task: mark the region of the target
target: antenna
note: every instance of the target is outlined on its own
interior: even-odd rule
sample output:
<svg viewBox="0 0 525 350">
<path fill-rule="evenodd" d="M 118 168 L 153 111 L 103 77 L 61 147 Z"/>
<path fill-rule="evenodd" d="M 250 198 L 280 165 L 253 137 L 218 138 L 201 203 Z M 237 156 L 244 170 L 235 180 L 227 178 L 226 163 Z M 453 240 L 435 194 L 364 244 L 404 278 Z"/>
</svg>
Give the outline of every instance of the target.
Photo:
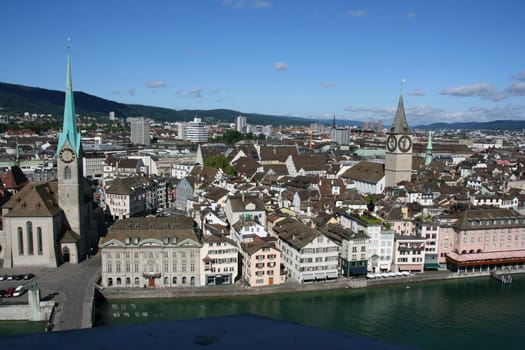
<svg viewBox="0 0 525 350">
<path fill-rule="evenodd" d="M 66 40 L 67 40 L 67 48 L 69 54 L 71 46 L 71 44 L 70 46 L 71 38 L 68 36 Z"/>
<path fill-rule="evenodd" d="M 406 81 L 406 79 L 402 78 L 400 84 L 400 94 L 404 93 L 403 92 L 403 88 L 404 84 Z"/>
</svg>

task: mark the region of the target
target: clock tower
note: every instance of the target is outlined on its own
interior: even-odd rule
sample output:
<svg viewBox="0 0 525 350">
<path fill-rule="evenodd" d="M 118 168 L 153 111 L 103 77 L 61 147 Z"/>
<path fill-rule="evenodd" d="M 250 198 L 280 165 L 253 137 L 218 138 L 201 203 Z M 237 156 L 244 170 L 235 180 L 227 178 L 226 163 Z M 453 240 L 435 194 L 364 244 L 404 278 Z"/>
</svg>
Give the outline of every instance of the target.
<svg viewBox="0 0 525 350">
<path fill-rule="evenodd" d="M 67 76 L 66 81 L 65 105 L 64 109 L 63 126 L 59 139 L 57 149 L 58 206 L 63 210 L 69 226 L 70 232 L 69 236 L 73 237 L 77 240 L 78 256 L 83 256 L 87 249 L 87 240 L 88 220 L 85 209 L 85 202 L 83 194 L 83 173 L 81 136 L 78 131 L 77 126 L 72 86 L 70 60 L 70 49 L 68 44 Z"/>
<path fill-rule="evenodd" d="M 385 187 L 393 186 L 402 181 L 411 181 L 412 165 L 412 133 L 409 127 L 406 119 L 403 100 L 403 96 L 401 94 L 399 101 L 395 117 L 391 127 L 387 133 L 385 160 Z"/>
</svg>

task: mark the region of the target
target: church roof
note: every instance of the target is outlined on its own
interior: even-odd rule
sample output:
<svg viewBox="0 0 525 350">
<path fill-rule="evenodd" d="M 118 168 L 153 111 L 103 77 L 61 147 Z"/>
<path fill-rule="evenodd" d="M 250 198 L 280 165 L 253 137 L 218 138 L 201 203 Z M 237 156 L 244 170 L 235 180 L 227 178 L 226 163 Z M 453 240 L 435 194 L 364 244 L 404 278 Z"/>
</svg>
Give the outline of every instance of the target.
<svg viewBox="0 0 525 350">
<path fill-rule="evenodd" d="M 411 131 L 408 125 L 407 119 L 406 118 L 404 106 L 403 97 L 401 94 L 400 96 L 396 113 L 394 120 L 390 129 L 390 133 L 399 134 L 407 134 L 411 133 Z"/>
<path fill-rule="evenodd" d="M 47 217 L 56 215 L 62 211 L 58 204 L 58 198 L 57 182 L 50 182 L 48 183 L 30 183 L 24 187 L 7 202 L 3 207 L 11 210 L 3 216 L 10 217 L 18 217 L 22 216 L 35 217 Z"/>
<path fill-rule="evenodd" d="M 78 243 L 80 240 L 80 235 L 75 232 L 71 230 L 66 230 L 61 240 L 59 241 L 62 243 Z"/>
</svg>

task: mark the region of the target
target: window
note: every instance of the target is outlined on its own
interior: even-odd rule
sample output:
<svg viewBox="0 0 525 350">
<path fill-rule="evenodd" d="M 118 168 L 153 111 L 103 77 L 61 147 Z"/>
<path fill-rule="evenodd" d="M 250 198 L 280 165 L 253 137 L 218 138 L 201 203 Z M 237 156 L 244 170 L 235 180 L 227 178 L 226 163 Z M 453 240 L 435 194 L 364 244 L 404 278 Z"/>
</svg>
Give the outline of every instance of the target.
<svg viewBox="0 0 525 350">
<path fill-rule="evenodd" d="M 181 269 L 182 272 L 186 272 L 186 263 L 183 263 Z"/>
<path fill-rule="evenodd" d="M 121 271 L 121 266 L 120 262 L 116 262 L 116 273 L 120 273 Z"/>
<path fill-rule="evenodd" d="M 121 278 L 117 278 L 116 281 L 116 285 L 121 285 L 122 281 Z"/>
<path fill-rule="evenodd" d="M 191 286 L 195 285 L 195 278 L 193 275 L 190 279 L 190 285 L 193 285 Z"/>
<path fill-rule="evenodd" d="M 66 180 L 70 180 L 71 178 L 71 168 L 70 170 L 69 166 L 66 166 L 64 170 L 64 179 Z"/>
<path fill-rule="evenodd" d="M 169 283 L 169 278 L 168 277 L 164 277 L 164 285 L 168 285 Z"/>
<path fill-rule="evenodd" d="M 27 221 L 26 224 L 26 231 L 28 250 L 28 255 L 33 255 L 34 253 L 33 234 L 32 223 L 31 221 Z"/>
<path fill-rule="evenodd" d="M 139 272 L 139 264 L 140 263 L 136 262 L 134 264 L 134 272 L 137 273 Z"/>
<path fill-rule="evenodd" d="M 107 273 L 112 273 L 112 266 L 111 262 L 108 262 L 106 268 Z"/>
<path fill-rule="evenodd" d="M 126 271 L 128 274 L 131 270 L 131 266 L 130 268 L 131 265 L 129 261 L 127 261 L 126 264 Z"/>
<path fill-rule="evenodd" d="M 21 227 L 19 227 L 17 228 L 18 244 L 18 253 L 19 255 L 23 255 L 24 253 L 23 236 L 23 232 Z"/>
<path fill-rule="evenodd" d="M 186 284 L 187 278 L 185 275 L 183 278 L 182 276 L 182 284 Z"/>
<path fill-rule="evenodd" d="M 126 283 L 126 285 L 131 285 L 131 278 L 130 277 L 126 277 L 126 281 L 125 279 Z"/>
<path fill-rule="evenodd" d="M 37 227 L 37 254 L 39 255 L 43 255 L 43 246 L 42 231 L 41 227 Z"/>
<path fill-rule="evenodd" d="M 173 272 L 177 272 L 177 264 L 175 261 L 172 266 L 173 270 Z"/>
<path fill-rule="evenodd" d="M 113 280 L 110 276 L 110 278 L 108 278 L 108 284 L 107 282 L 109 288 L 110 287 L 113 285 Z"/>
<path fill-rule="evenodd" d="M 190 265 L 190 272 L 195 272 L 195 265 L 196 264 L 192 263 Z"/>
<path fill-rule="evenodd" d="M 135 277 L 134 281 L 135 283 L 135 285 L 139 285 L 140 284 L 140 280 L 139 277 Z"/>
</svg>

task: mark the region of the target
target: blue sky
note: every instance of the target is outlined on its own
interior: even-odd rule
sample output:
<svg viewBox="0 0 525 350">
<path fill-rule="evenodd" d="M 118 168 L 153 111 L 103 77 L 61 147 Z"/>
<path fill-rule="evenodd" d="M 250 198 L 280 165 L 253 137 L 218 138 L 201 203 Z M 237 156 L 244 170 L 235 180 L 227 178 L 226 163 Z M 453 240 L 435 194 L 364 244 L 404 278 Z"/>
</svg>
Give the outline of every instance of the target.
<svg viewBox="0 0 525 350">
<path fill-rule="evenodd" d="M 57 0 L 3 1 L 0 7 L 0 81 L 60 90 L 65 90 L 66 38 L 71 37 L 71 53 L 74 89 L 121 102 L 160 106 L 176 109 L 203 109 L 226 108 L 249 112 L 299 116 L 320 119 L 348 119 L 365 121 L 382 119 L 385 126 L 392 122 L 401 88 L 410 125 L 444 122 L 525 119 L 525 1 L 414 0 L 354 1 L 335 0 L 313 1 L 244 0 L 140 1 L 94 0 L 87 1 Z"/>
</svg>

